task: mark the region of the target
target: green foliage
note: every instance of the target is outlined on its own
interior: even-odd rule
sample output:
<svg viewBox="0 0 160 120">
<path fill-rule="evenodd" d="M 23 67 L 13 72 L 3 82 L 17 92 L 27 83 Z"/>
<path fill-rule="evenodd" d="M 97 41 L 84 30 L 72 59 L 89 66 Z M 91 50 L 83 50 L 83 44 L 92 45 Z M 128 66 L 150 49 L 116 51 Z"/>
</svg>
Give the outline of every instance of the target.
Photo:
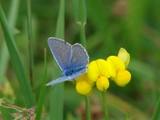
<svg viewBox="0 0 160 120">
<path fill-rule="evenodd" d="M 56 85 L 54 88 L 50 87 L 45 88 L 44 83 L 44 61 L 43 50 L 46 48 L 47 59 L 46 68 L 47 73 L 46 80 L 49 81 L 61 75 L 60 71 L 47 45 L 47 39 L 52 36 L 63 38 L 68 42 L 72 44 L 79 42 L 86 46 L 91 61 L 100 58 L 106 59 L 109 55 L 117 54 L 120 47 L 124 48 L 131 54 L 131 61 L 128 68 L 132 75 L 131 83 L 124 87 L 117 87 L 114 82 L 110 81 L 110 86 L 107 92 L 107 105 L 109 120 L 130 120 L 134 119 L 157 120 L 159 119 L 159 106 L 160 80 L 159 80 L 160 57 L 159 53 L 160 49 L 160 45 L 159 41 L 160 35 L 160 18 L 159 14 L 160 8 L 160 2 L 156 0 L 151 1 L 147 0 L 140 1 L 136 0 L 125 1 L 127 0 L 116 0 L 112 1 L 100 0 L 86 0 L 85 3 L 86 9 L 81 8 L 86 16 L 82 19 L 81 17 L 82 13 L 78 13 L 80 7 L 73 7 L 77 5 L 76 0 L 64 2 L 63 5 L 58 0 L 54 1 L 53 0 L 45 1 L 39 0 L 31 1 L 32 25 L 32 30 L 34 46 L 33 52 L 34 64 L 34 75 L 33 79 L 34 87 L 33 92 L 28 78 L 29 74 L 30 64 L 28 45 L 27 20 L 27 9 L 26 2 L 21 2 L 18 0 L 7 1 L 5 0 L 1 0 L 0 18 L 1 20 L 0 43 L 0 96 L 8 99 L 4 100 L 9 104 L 13 104 L 28 109 L 29 109 L 39 103 L 42 110 L 42 114 L 39 112 L 44 118 L 49 120 L 58 114 L 62 118 L 56 118 L 69 120 L 74 119 L 78 120 L 84 117 L 85 113 L 83 103 L 83 96 L 78 95 L 75 91 L 75 85 L 69 82 L 60 85 Z M 94 89 L 90 97 L 91 115 L 99 117 L 94 119 L 103 119 L 103 115 L 102 111 L 103 107 L 101 103 L 97 98 L 101 98 L 101 93 Z M 9 119 L 13 118 L 7 114 L 16 112 L 0 105 L 0 109 L 3 119 Z M 81 21 L 79 20 L 86 21 L 85 27 L 76 24 L 76 21 Z M 85 44 L 82 40 L 85 35 Z M 9 80 L 10 86 L 6 84 Z M 9 16 L 6 21 L 5 16 Z M 36 97 L 36 101 L 34 97 L 34 93 Z M 3 45 L 6 43 L 7 46 Z M 4 11 L 3 14 L 2 7 Z M 9 55 L 7 52 L 8 49 Z"/>
<path fill-rule="evenodd" d="M 3 33 L 5 37 L 6 42 L 8 49 L 8 50 L 10 54 L 12 64 L 18 79 L 19 83 L 21 86 L 22 91 L 26 101 L 28 107 L 34 106 L 36 101 L 35 100 L 32 90 L 26 75 L 25 73 L 25 69 L 23 67 L 22 62 L 19 56 L 16 46 L 14 42 L 14 39 L 9 28 L 7 21 L 4 14 L 1 5 L 0 8 L 0 19 L 2 27 Z"/>
</svg>

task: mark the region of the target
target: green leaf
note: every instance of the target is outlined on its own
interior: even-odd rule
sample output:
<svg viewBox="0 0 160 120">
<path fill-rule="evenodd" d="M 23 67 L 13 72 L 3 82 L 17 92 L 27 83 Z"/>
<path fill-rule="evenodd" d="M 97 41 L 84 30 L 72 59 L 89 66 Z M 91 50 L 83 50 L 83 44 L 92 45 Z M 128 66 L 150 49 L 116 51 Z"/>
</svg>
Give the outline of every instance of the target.
<svg viewBox="0 0 160 120">
<path fill-rule="evenodd" d="M 6 42 L 6 46 L 7 45 L 11 60 L 12 64 L 13 67 L 18 80 L 22 90 L 24 96 L 28 107 L 31 107 L 35 105 L 36 103 L 36 101 L 30 85 L 28 79 L 26 75 L 25 70 L 19 55 L 18 52 L 17 48 L 14 41 L 13 35 L 12 35 L 7 21 L 2 8 L 0 4 L 0 19 L 3 32 Z"/>
</svg>

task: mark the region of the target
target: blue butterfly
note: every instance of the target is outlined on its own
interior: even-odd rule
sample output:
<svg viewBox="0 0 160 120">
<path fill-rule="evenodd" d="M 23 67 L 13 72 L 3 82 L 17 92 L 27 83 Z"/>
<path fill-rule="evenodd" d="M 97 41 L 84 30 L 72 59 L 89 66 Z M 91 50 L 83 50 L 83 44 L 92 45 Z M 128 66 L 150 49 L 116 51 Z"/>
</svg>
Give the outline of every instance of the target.
<svg viewBox="0 0 160 120">
<path fill-rule="evenodd" d="M 77 43 L 73 45 L 70 44 L 66 42 L 65 41 L 58 38 L 51 37 L 48 39 L 48 43 L 51 51 L 55 59 L 59 66 L 62 71 L 62 76 L 46 84 L 46 86 L 57 84 L 66 81 L 72 81 L 79 76 L 83 74 L 87 71 L 88 67 L 87 66 L 89 62 L 89 59 L 88 54 L 82 45 Z"/>
</svg>

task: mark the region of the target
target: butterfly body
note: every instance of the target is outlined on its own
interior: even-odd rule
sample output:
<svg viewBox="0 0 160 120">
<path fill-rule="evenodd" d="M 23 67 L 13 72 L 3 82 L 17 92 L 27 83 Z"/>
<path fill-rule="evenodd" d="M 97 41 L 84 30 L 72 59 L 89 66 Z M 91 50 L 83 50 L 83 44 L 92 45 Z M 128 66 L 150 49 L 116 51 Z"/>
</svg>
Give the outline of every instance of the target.
<svg viewBox="0 0 160 120">
<path fill-rule="evenodd" d="M 61 82 L 68 81 L 72 81 L 79 76 L 83 74 L 87 71 L 87 66 L 89 62 L 89 58 L 87 53 L 85 49 L 84 49 L 82 45 L 77 43 L 73 45 L 71 45 L 63 40 L 56 38 L 51 37 L 51 38 L 48 39 L 48 43 L 51 51 L 55 59 L 59 66 L 62 71 L 62 76 L 46 84 L 46 86 L 53 85 Z"/>
<path fill-rule="evenodd" d="M 67 70 L 63 72 L 62 75 L 63 76 L 72 76 L 74 73 L 75 75 L 77 71 L 82 71 L 83 69 L 87 69 L 87 66 L 86 68 L 84 67 L 79 67 L 74 69 L 72 68 L 65 69 Z"/>
</svg>

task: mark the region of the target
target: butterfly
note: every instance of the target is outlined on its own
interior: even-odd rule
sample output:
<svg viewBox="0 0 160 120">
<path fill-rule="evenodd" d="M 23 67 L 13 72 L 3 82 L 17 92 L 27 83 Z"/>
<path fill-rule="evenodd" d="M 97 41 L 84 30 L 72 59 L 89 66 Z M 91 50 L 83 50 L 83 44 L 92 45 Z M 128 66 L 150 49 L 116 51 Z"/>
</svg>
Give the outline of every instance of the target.
<svg viewBox="0 0 160 120">
<path fill-rule="evenodd" d="M 78 77 L 86 72 L 88 68 L 89 58 L 88 54 L 84 47 L 81 44 L 77 43 L 73 45 L 70 44 L 61 39 L 52 37 L 51 36 L 48 40 L 48 44 L 51 51 L 55 59 L 58 64 L 58 65 L 62 71 L 62 76 L 46 84 L 46 86 L 53 85 L 63 82 L 68 81 L 72 81 L 76 79 Z"/>
</svg>

